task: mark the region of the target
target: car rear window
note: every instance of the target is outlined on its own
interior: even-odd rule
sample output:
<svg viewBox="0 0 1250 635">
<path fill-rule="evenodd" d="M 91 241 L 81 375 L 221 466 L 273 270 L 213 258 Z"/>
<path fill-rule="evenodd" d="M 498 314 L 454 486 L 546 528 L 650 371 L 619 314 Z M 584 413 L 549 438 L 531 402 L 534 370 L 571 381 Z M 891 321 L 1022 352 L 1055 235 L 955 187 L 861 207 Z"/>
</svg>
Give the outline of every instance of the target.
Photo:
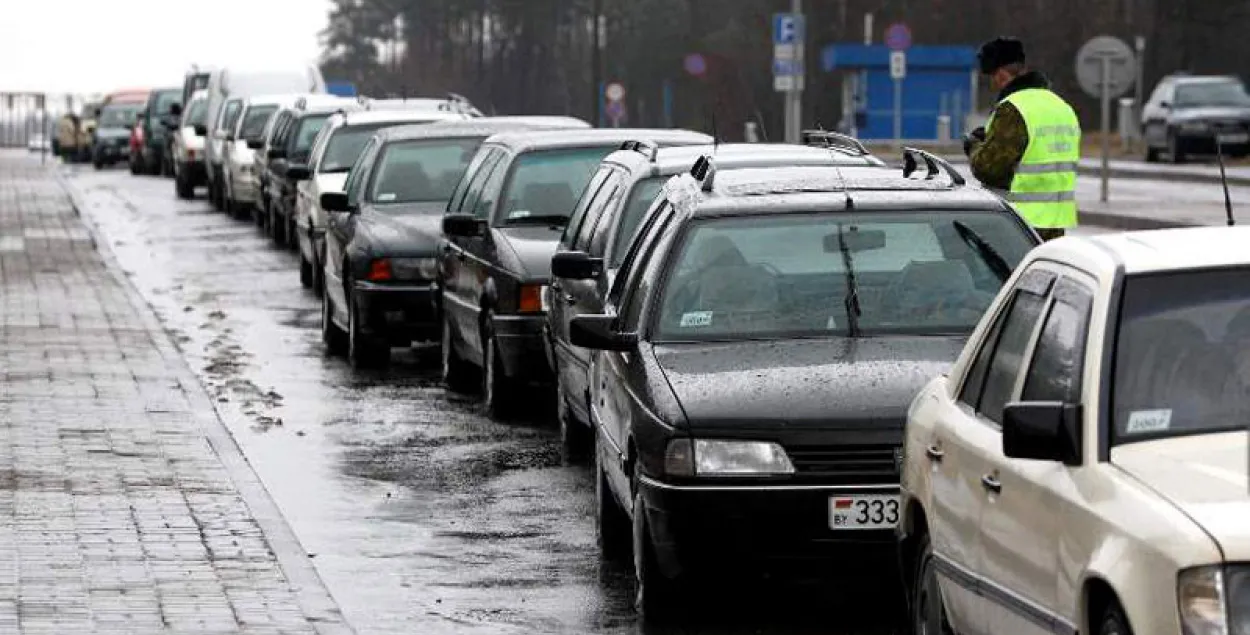
<svg viewBox="0 0 1250 635">
<path fill-rule="evenodd" d="M 291 162 L 302 162 L 307 161 L 313 142 L 329 118 L 330 113 L 307 115 L 299 121 L 297 131 L 293 138 L 290 156 Z"/>
<path fill-rule="evenodd" d="M 529 221 L 557 222 L 562 218 L 564 223 L 570 217 L 580 195 L 604 157 L 618 148 L 619 144 L 612 146 L 532 151 L 522 154 L 515 162 L 504 193 L 503 220 L 504 224 L 517 224 Z"/>
<path fill-rule="evenodd" d="M 138 113 L 142 110 L 143 104 L 126 104 L 124 105 L 113 105 L 105 106 L 101 111 L 97 124 L 98 127 L 127 127 L 134 124 Z"/>
<path fill-rule="evenodd" d="M 181 92 L 176 89 L 171 91 L 161 91 L 155 94 L 154 114 L 157 118 L 168 114 L 172 105 L 179 102 L 181 98 Z"/>
<path fill-rule="evenodd" d="M 849 258 L 860 309 L 856 320 L 860 334 L 970 334 L 1000 289 L 1004 279 L 989 262 L 996 255 L 1012 270 L 1034 245 L 1026 231 L 1011 217 L 997 212 L 916 212 L 892 213 L 744 216 L 692 221 L 675 251 L 656 317 L 656 340 L 678 341 L 851 335 L 851 285 L 846 264 Z M 979 248 L 965 237 L 970 230 L 986 248 Z"/>
<path fill-rule="evenodd" d="M 278 109 L 278 105 L 259 105 L 250 107 L 246 112 L 240 131 L 240 137 L 248 140 L 260 138 L 269 119 Z"/>
<path fill-rule="evenodd" d="M 377 203 L 447 202 L 484 139 L 478 138 L 460 138 L 394 142 L 387 145 L 378 160 L 378 165 L 370 200 Z"/>
<path fill-rule="evenodd" d="M 392 122 L 377 123 L 342 126 L 333 132 L 320 164 L 319 171 L 328 173 L 347 172 L 359 157 L 371 137 L 379 130 L 396 125 Z"/>
</svg>

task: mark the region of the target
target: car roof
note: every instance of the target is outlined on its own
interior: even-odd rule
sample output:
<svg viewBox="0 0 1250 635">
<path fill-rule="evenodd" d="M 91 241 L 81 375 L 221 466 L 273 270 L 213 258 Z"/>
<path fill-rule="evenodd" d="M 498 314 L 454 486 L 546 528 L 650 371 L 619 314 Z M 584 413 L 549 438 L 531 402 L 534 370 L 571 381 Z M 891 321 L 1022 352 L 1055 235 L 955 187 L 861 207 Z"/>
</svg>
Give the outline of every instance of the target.
<svg viewBox="0 0 1250 635">
<path fill-rule="evenodd" d="M 729 144 L 672 147 L 656 149 L 653 161 L 650 152 L 646 147 L 619 150 L 605 157 L 604 162 L 624 167 L 632 172 L 648 172 L 653 176 L 671 176 L 690 170 L 695 161 L 704 156 L 710 156 L 719 168 L 738 168 L 784 166 L 870 165 L 871 158 L 829 149 L 783 143 L 733 143 Z"/>
<path fill-rule="evenodd" d="M 1038 248 L 1038 256 L 1043 257 L 1052 252 L 1063 262 L 1062 254 L 1067 250 L 1090 252 L 1090 256 L 1102 259 L 1109 255 L 1114 261 L 1123 265 L 1126 274 L 1150 273 L 1250 265 L 1250 251 L 1245 248 L 1250 239 L 1250 226 L 1214 226 L 1212 227 L 1168 229 L 1126 232 L 1084 237 L 1069 237 L 1049 242 Z"/>
<path fill-rule="evenodd" d="M 443 111 L 418 109 L 385 109 L 381 110 L 355 110 L 345 113 L 342 125 L 346 126 L 377 123 L 394 122 L 398 124 L 413 122 L 464 121 L 467 117 L 459 113 Z"/>
<path fill-rule="evenodd" d="M 527 120 L 515 117 L 487 117 L 460 121 L 451 121 L 428 124 L 399 126 L 382 130 L 378 133 L 384 142 L 391 141 L 444 138 L 467 138 L 480 137 L 484 139 L 501 133 L 546 130 L 560 130 L 573 129 L 559 118 Z"/>
<path fill-rule="evenodd" d="M 1183 75 L 1173 77 L 1173 79 L 1176 83 L 1181 84 L 1223 83 L 1232 82 L 1236 82 L 1241 83 L 1241 78 L 1230 75 L 1207 75 L 1203 76 Z"/>
<path fill-rule="evenodd" d="M 604 129 L 513 132 L 497 134 L 487 139 L 487 143 L 503 146 L 517 152 L 557 148 L 571 148 L 621 143 L 633 140 L 647 140 L 663 145 L 691 145 L 712 143 L 714 139 L 706 134 L 688 130 L 674 129 L 643 129 L 610 128 Z"/>
<path fill-rule="evenodd" d="M 478 117 L 484 114 L 467 101 L 457 99 L 450 97 L 443 98 L 384 98 L 376 99 L 366 98 L 362 100 L 369 109 L 382 110 L 432 110 L 458 114 L 467 117 Z"/>
</svg>

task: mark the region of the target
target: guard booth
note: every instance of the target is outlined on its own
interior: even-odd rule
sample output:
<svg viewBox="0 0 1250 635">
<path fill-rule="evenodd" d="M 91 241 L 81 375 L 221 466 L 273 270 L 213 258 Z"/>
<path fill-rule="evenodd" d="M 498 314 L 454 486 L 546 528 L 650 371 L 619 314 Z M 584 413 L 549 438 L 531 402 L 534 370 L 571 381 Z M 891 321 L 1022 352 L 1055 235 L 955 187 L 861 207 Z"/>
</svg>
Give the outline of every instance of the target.
<svg viewBox="0 0 1250 635">
<path fill-rule="evenodd" d="M 963 134 L 969 114 L 975 112 L 978 79 L 975 48 L 970 46 L 913 46 L 907 50 L 907 73 L 902 82 L 902 138 L 911 141 L 939 141 L 944 135 L 956 140 Z M 842 74 L 843 130 L 865 140 L 890 140 L 894 139 L 895 85 L 890 73 L 890 49 L 884 45 L 834 44 L 822 50 L 821 61 L 824 72 Z"/>
</svg>

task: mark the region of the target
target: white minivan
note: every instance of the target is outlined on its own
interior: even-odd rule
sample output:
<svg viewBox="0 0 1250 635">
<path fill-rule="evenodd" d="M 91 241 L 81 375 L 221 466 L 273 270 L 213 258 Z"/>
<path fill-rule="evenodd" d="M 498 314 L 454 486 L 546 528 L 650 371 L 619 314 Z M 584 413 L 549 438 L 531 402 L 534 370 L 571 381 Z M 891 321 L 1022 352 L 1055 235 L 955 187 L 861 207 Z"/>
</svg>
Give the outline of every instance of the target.
<svg viewBox="0 0 1250 635">
<path fill-rule="evenodd" d="M 307 63 L 281 69 L 258 70 L 231 68 L 221 68 L 212 71 L 208 81 L 207 93 L 208 99 L 207 118 L 208 122 L 218 122 L 219 112 L 229 98 L 244 98 L 259 95 L 292 94 L 326 94 L 325 80 L 316 64 Z M 226 134 L 224 130 L 211 130 L 205 145 L 205 154 L 210 200 L 221 201 L 221 188 L 224 181 L 222 158 L 223 154 L 223 144 Z"/>
</svg>

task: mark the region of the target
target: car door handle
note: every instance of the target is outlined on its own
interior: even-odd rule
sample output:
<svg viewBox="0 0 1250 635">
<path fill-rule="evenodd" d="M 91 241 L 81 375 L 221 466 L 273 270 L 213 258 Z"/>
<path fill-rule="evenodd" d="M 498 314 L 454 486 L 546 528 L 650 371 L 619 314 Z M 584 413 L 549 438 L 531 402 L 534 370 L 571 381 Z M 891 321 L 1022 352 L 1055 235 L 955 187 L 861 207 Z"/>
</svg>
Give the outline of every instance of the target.
<svg viewBox="0 0 1250 635">
<path fill-rule="evenodd" d="M 929 445 L 926 449 L 926 454 L 932 461 L 940 462 L 944 457 L 944 452 L 938 445 Z"/>
<path fill-rule="evenodd" d="M 981 479 L 981 483 L 985 489 L 994 493 L 1001 493 L 1002 487 L 1001 483 L 993 474 L 986 474 Z"/>
</svg>

